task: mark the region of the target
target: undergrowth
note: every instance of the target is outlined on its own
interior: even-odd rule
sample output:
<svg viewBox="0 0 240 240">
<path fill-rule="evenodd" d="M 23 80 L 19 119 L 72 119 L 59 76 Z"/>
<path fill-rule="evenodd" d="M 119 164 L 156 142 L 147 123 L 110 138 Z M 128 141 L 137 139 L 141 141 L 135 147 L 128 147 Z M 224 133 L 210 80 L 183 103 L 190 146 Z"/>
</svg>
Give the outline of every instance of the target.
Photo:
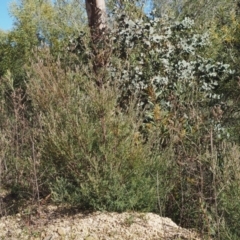
<svg viewBox="0 0 240 240">
<path fill-rule="evenodd" d="M 166 21 L 144 19 L 135 22 L 122 14 L 116 22 L 117 30 L 107 35 L 107 48 L 103 49 L 105 65 L 97 73 L 94 69 L 90 40 L 86 37 L 82 39 L 88 49 L 77 53 L 52 54 L 46 46 L 32 51 L 31 64 L 24 67 L 26 75 L 23 86 L 14 86 L 14 77 L 9 70 L 1 79 L 0 90 L 0 172 L 1 188 L 9 189 L 12 197 L 17 200 L 15 206 L 25 199 L 39 202 L 47 196 L 51 195 L 51 201 L 57 204 L 66 204 L 80 209 L 116 211 L 143 211 L 154 212 L 171 218 L 183 227 L 194 228 L 201 232 L 203 236 L 210 236 L 217 239 L 236 239 L 240 236 L 239 229 L 240 207 L 239 200 L 240 186 L 239 163 L 240 147 L 229 140 L 228 127 L 223 125 L 225 116 L 220 104 L 221 100 L 214 90 L 220 80 L 230 78 L 231 72 L 227 65 L 202 58 L 201 53 L 208 41 L 206 35 L 200 36 L 192 30 L 192 21 L 187 18 L 181 23 L 170 24 Z M 103 42 L 98 45 L 100 53 Z"/>
</svg>

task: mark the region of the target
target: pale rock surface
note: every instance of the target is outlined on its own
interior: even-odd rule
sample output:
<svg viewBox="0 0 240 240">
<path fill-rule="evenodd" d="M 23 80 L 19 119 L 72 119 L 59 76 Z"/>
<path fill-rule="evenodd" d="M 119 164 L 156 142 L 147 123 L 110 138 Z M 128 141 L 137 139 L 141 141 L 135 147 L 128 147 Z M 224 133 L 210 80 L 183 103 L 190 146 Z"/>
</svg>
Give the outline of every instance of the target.
<svg viewBox="0 0 240 240">
<path fill-rule="evenodd" d="M 20 213 L 14 216 L 5 216 L 0 219 L 0 239 L 6 239 L 13 240 L 15 239 L 44 240 L 105 240 L 167 240 L 179 239 L 200 240 L 196 233 L 179 227 L 169 218 L 163 218 L 156 214 L 150 213 L 138 213 L 134 212 L 116 213 L 103 212 L 85 213 L 71 213 L 58 211 L 57 207 L 51 206 L 46 206 L 41 208 L 37 207 L 37 211 L 33 214 L 33 209 L 31 214 Z"/>
</svg>

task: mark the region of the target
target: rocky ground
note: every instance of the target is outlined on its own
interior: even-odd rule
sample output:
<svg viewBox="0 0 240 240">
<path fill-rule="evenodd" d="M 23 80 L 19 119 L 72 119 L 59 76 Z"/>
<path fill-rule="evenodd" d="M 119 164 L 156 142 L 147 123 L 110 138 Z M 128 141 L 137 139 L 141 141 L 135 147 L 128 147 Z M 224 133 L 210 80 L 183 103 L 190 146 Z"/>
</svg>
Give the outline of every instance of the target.
<svg viewBox="0 0 240 240">
<path fill-rule="evenodd" d="M 164 239 L 168 240 L 173 239 L 190 239 L 195 240 L 200 239 L 197 234 L 188 230 L 179 227 L 168 218 L 162 218 L 158 215 L 151 213 L 137 213 L 133 212 L 121 213 L 98 212 L 90 213 L 75 213 L 72 211 L 60 210 L 55 206 L 48 205 L 48 206 L 32 208 L 12 216 L 3 216 L 0 220 L 0 239 L 10 239 L 15 240 L 19 239 L 44 240 L 67 239 L 90 240 L 99 240 L 122 239 L 126 240 L 130 239 L 149 240 L 157 240 Z"/>
<path fill-rule="evenodd" d="M 28 204 L 24 204 L 21 208 L 13 209 L 14 201 L 13 197 L 8 198 L 6 194 L 0 194 L 0 239 L 19 240 L 23 240 L 27 239 L 32 240 L 70 240 L 74 239 L 79 240 L 159 240 L 178 240 L 182 239 L 189 240 L 201 240 L 195 232 L 178 227 L 170 218 L 163 218 L 156 214 L 150 213 L 124 212 L 126 213 L 102 212 L 83 212 L 79 213 L 79 210 L 70 209 L 66 207 L 52 205 L 42 202 L 38 205 Z"/>
</svg>

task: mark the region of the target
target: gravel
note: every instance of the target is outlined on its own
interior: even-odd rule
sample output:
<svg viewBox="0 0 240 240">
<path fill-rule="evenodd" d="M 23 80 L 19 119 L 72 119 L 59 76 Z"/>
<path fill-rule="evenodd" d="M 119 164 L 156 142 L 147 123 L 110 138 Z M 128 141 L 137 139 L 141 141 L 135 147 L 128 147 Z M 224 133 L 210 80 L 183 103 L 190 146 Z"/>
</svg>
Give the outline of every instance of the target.
<svg viewBox="0 0 240 240">
<path fill-rule="evenodd" d="M 197 240 L 202 239 L 194 232 L 177 226 L 171 219 L 161 217 L 157 214 L 149 213 L 126 212 L 122 213 L 108 212 L 84 212 L 80 213 L 72 210 L 66 210 L 66 209 L 51 205 L 46 205 L 42 206 L 32 206 L 27 208 L 16 215 L 4 216 L 0 218 L 0 239 L 6 239 L 13 240 L 17 239 L 44 240 L 71 239 L 82 240 L 123 240 L 158 240 L 185 239 Z"/>
</svg>

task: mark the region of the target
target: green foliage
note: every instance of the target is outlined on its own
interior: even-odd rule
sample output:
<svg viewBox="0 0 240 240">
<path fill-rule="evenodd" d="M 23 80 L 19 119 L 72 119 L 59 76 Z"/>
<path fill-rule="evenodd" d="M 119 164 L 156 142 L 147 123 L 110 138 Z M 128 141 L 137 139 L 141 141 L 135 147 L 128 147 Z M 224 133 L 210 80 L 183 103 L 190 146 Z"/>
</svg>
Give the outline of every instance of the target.
<svg viewBox="0 0 240 240">
<path fill-rule="evenodd" d="M 137 114 L 130 104 L 128 115 L 116 110 L 118 89 L 107 85 L 102 89 L 97 89 L 94 84 L 79 73 L 68 72 L 64 73 L 58 64 L 50 66 L 51 60 L 44 66 L 40 61 L 32 66 L 33 73 L 28 85 L 28 90 L 34 106 L 40 113 L 42 119 L 41 124 L 44 130 L 42 137 L 41 164 L 46 184 L 45 188 L 52 192 L 54 201 L 61 203 L 66 202 L 84 208 L 118 211 L 131 210 L 153 211 L 157 209 L 157 200 L 156 180 L 157 172 L 163 180 L 166 173 L 172 162 L 167 163 L 163 154 L 155 153 L 148 144 L 144 144 L 141 136 L 138 131 L 141 121 L 137 119 Z M 166 180 L 159 190 L 164 193 L 168 188 Z"/>
<path fill-rule="evenodd" d="M 161 124 L 159 127 L 169 131 L 171 127 L 167 122 L 171 120 L 171 116 L 174 112 L 175 117 L 174 122 L 182 118 L 180 126 L 184 121 L 184 126 L 178 131 L 191 134 L 196 128 L 199 128 L 199 121 L 204 115 L 209 114 L 209 108 L 218 102 L 221 96 L 214 93 L 220 81 L 224 81 L 230 77 L 232 73 L 228 65 L 220 62 L 214 62 L 214 60 L 203 56 L 204 51 L 208 49 L 209 43 L 208 34 L 198 34 L 193 27 L 193 21 L 187 18 L 180 22 L 172 22 L 168 19 L 146 18 L 139 20 L 132 20 L 126 15 L 118 15 L 116 31 L 112 33 L 111 39 L 114 43 L 113 47 L 114 55 L 110 67 L 110 71 L 113 81 L 117 78 L 123 95 L 119 98 L 119 105 L 124 108 L 131 96 L 138 95 L 138 106 L 143 109 L 147 109 L 144 121 L 150 125 Z M 198 116 L 191 116 L 192 109 L 198 109 Z M 114 57 L 120 60 L 115 62 Z"/>
<path fill-rule="evenodd" d="M 220 231 L 215 221 L 219 216 L 218 208 L 211 206 L 218 203 L 217 194 L 219 190 L 215 181 L 219 181 L 220 175 L 215 176 L 212 171 L 213 166 L 220 169 L 223 167 L 221 160 L 221 140 L 228 135 L 222 135 L 226 130 L 222 122 L 222 111 L 220 105 L 222 95 L 216 92 L 219 84 L 231 78 L 234 72 L 230 70 L 229 65 L 218 62 L 204 55 L 210 48 L 210 44 L 208 34 L 200 34 L 194 29 L 193 20 L 186 18 L 179 22 L 172 22 L 168 19 L 162 18 L 155 18 L 131 19 L 125 14 L 120 14 L 116 20 L 117 26 L 110 38 L 113 43 L 113 50 L 114 54 L 109 68 L 113 81 L 117 78 L 122 92 L 118 100 L 118 105 L 125 110 L 132 97 L 137 97 L 136 109 L 144 109 L 143 116 L 143 123 L 140 130 L 148 140 L 148 134 L 158 133 L 158 141 L 154 142 L 154 146 L 158 146 L 160 150 L 167 148 L 173 144 L 173 149 L 178 165 L 178 172 L 175 176 L 175 185 L 167 196 L 168 200 L 164 209 L 165 214 L 184 226 L 200 228 L 216 236 Z M 214 152 L 216 146 L 217 163 L 215 163 L 215 154 L 207 154 L 208 150 Z"/>
<path fill-rule="evenodd" d="M 240 235 L 239 228 L 239 220 L 238 222 L 239 216 L 240 207 L 239 202 L 239 196 L 240 190 L 239 185 L 240 181 L 239 168 L 240 167 L 239 162 L 239 146 L 235 144 L 226 144 L 225 150 L 227 153 L 224 158 L 224 168 L 220 175 L 221 180 L 220 187 L 221 191 L 219 191 L 219 212 L 222 212 L 222 217 L 220 221 L 222 221 L 222 226 L 221 224 L 222 232 L 221 239 L 238 239 Z"/>
<path fill-rule="evenodd" d="M 51 194 L 51 200 L 58 204 L 65 204 L 83 209 L 117 211 L 135 210 L 144 211 L 154 211 L 171 218 L 183 227 L 197 228 L 203 235 L 211 236 L 217 239 L 239 239 L 239 163 L 239 147 L 229 142 L 237 128 L 230 122 L 238 117 L 235 111 L 230 111 L 237 99 L 238 89 L 232 85 L 232 76 L 238 72 L 237 64 L 225 64 L 222 60 L 229 63 L 226 52 L 222 55 L 223 45 L 217 46 L 217 42 L 223 43 L 231 31 L 231 39 L 225 44 L 236 45 L 238 40 L 238 17 L 234 14 L 229 24 L 217 29 L 217 22 L 208 33 L 203 33 L 203 28 L 199 29 L 201 17 L 195 18 L 197 25 L 188 17 L 179 14 L 179 22 L 166 17 L 144 16 L 139 7 L 132 2 L 126 3 L 121 11 L 113 10 L 113 1 L 108 1 L 111 24 L 99 42 L 93 45 L 78 1 L 43 1 L 23 0 L 12 8 L 17 23 L 13 31 L 0 34 L 0 119 L 0 173 L 1 183 L 17 197 L 38 200 Z M 226 87 L 236 95 L 230 98 L 223 92 Z M 131 11 L 134 5 L 139 12 Z M 79 14 L 81 25 L 76 19 Z"/>
<path fill-rule="evenodd" d="M 0 49 L 1 56 L 0 61 L 0 76 L 3 76 L 6 71 L 10 70 L 14 79 L 14 85 L 24 87 L 26 79 L 26 67 L 30 64 L 29 60 L 32 56 L 34 50 L 46 47 L 50 47 L 51 50 L 55 57 L 62 57 L 63 51 L 67 46 L 71 38 L 79 33 L 83 29 L 87 26 L 83 26 L 79 23 L 85 21 L 84 15 L 79 1 L 69 1 L 67 4 L 62 1 L 55 1 L 55 4 L 48 0 L 41 1 L 29 0 L 20 0 L 22 1 L 12 3 L 10 11 L 15 20 L 13 31 L 5 34 L 1 34 Z"/>
<path fill-rule="evenodd" d="M 232 0 L 223 1 L 219 0 L 219 1 L 212 0 L 212 1 L 203 0 L 201 1 L 186 0 L 182 1 L 163 1 L 161 5 L 157 4 L 157 1 L 153 1 L 157 10 L 156 12 L 161 16 L 167 11 L 170 10 L 172 19 L 182 19 L 186 17 L 190 17 L 195 20 L 198 31 L 203 32 L 207 30 L 208 31 L 210 40 L 212 44 L 211 49 L 205 51 L 204 55 L 209 56 L 216 61 L 228 63 L 234 71 L 232 78 L 222 79 L 219 83 L 216 93 L 220 95 L 225 105 L 224 109 L 226 116 L 231 116 L 233 117 L 228 117 L 223 120 L 225 126 L 231 134 L 230 136 L 233 141 L 239 141 L 239 125 L 238 114 L 239 108 L 238 99 L 239 85 L 238 87 L 239 65 L 239 2 Z"/>
</svg>

